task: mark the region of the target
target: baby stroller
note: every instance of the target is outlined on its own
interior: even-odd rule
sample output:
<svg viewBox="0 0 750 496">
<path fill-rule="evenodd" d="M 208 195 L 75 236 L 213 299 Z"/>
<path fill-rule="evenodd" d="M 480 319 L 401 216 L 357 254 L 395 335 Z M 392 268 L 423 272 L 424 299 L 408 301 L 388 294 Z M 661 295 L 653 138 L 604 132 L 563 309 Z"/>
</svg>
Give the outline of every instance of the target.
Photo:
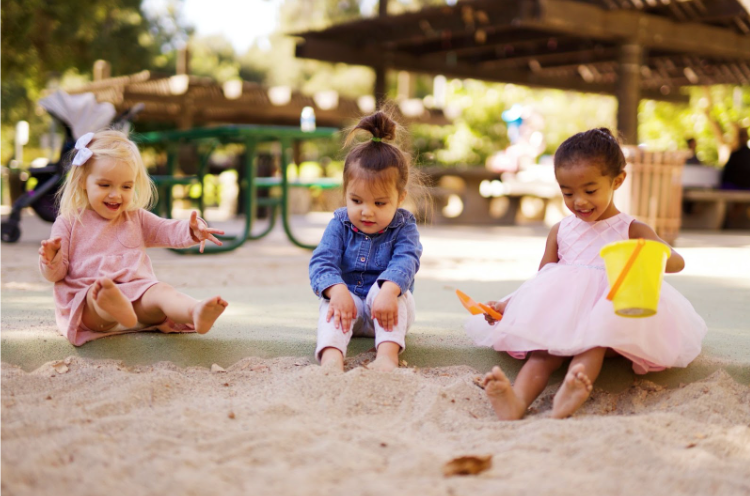
<svg viewBox="0 0 750 496">
<path fill-rule="evenodd" d="M 60 91 L 40 100 L 39 104 L 63 127 L 65 134 L 60 155 L 57 162 L 41 168 L 29 168 L 29 176 L 37 178 L 37 182 L 32 190 L 27 191 L 14 202 L 8 219 L 1 224 L 1 242 L 14 243 L 21 237 L 20 223 L 22 209 L 29 206 L 45 221 L 54 222 L 58 213 L 57 194 L 62 185 L 70 163 L 69 152 L 73 149 L 78 138 L 87 132 L 96 131 L 108 126 L 126 131 L 130 122 L 144 106 L 139 104 L 117 116 L 114 106 L 110 102 L 98 103 L 92 93 L 73 95 Z"/>
</svg>

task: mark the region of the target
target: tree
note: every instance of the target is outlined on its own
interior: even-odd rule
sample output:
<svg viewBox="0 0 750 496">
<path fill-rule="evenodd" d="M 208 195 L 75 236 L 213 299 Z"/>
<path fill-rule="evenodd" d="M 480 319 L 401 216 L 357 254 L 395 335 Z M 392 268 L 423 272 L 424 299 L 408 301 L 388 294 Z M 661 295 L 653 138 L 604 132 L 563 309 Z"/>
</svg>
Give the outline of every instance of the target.
<svg viewBox="0 0 750 496">
<path fill-rule="evenodd" d="M 183 0 L 176 0 L 172 9 L 159 19 L 149 17 L 142 9 L 141 0 L 5 0 L 2 5 L 2 32 L 1 39 L 2 61 L 2 122 L 4 131 L 21 119 L 32 121 L 32 127 L 40 125 L 34 113 L 35 104 L 44 89 L 52 82 L 61 78 L 68 72 L 90 75 L 95 61 L 102 58 L 110 62 L 113 75 L 127 74 L 170 64 L 171 60 L 162 54 L 174 51 L 175 44 L 183 43 L 190 31 L 177 17 L 177 5 Z M 3 132 L 3 150 L 8 139 Z"/>
</svg>

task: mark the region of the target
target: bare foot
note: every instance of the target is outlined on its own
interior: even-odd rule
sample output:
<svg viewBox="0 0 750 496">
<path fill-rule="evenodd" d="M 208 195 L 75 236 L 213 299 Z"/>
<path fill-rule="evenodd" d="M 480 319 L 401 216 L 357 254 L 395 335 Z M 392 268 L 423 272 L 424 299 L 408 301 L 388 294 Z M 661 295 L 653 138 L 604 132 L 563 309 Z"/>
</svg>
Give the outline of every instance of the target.
<svg viewBox="0 0 750 496">
<path fill-rule="evenodd" d="M 391 357 L 381 353 L 376 358 L 374 361 L 367 365 L 367 369 L 383 372 L 389 372 L 397 368 L 398 368 L 398 362 Z"/>
<path fill-rule="evenodd" d="M 501 420 L 517 420 L 523 417 L 527 406 L 516 395 L 508 379 L 499 367 L 495 366 L 492 371 L 486 374 L 482 383 L 492 406 L 497 416 Z"/>
<path fill-rule="evenodd" d="M 344 368 L 344 358 L 342 352 L 336 348 L 327 347 L 321 352 L 321 367 L 326 371 L 343 372 Z"/>
<path fill-rule="evenodd" d="M 197 333 L 204 334 L 208 332 L 218 317 L 221 315 L 228 305 L 228 303 L 219 296 L 200 301 L 193 310 L 193 322 Z"/>
<path fill-rule="evenodd" d="M 568 372 L 561 387 L 554 397 L 551 417 L 559 419 L 565 418 L 571 416 L 585 401 L 589 396 L 592 390 L 592 384 L 589 378 L 584 372 L 585 368 L 583 364 L 579 363 L 572 367 Z"/>
<path fill-rule="evenodd" d="M 137 316 L 129 299 L 125 297 L 118 287 L 111 279 L 105 278 L 99 278 L 93 285 L 91 291 L 91 295 L 96 305 L 97 309 L 105 313 L 115 321 L 127 328 L 131 328 L 136 326 L 138 322 Z"/>
</svg>

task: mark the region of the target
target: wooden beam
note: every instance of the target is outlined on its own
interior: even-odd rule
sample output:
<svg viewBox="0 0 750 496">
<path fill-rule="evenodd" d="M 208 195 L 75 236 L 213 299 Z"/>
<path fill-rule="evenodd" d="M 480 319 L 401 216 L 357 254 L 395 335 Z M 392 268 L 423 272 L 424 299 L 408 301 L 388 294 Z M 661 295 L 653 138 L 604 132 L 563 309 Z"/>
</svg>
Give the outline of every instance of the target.
<svg viewBox="0 0 750 496">
<path fill-rule="evenodd" d="M 728 29 L 711 26 L 697 22 L 680 23 L 670 19 L 633 10 L 606 10 L 591 4 L 569 0 L 520 0 L 540 5 L 539 16 L 528 16 L 518 20 L 517 26 L 574 36 L 586 37 L 600 40 L 621 41 L 630 40 L 648 49 L 656 49 L 684 53 L 705 55 L 723 58 L 750 60 L 750 37 L 740 35 Z"/>
<path fill-rule="evenodd" d="M 477 41 L 476 31 L 468 33 L 451 33 L 450 37 L 431 39 L 424 39 L 396 40 L 383 44 L 384 48 L 396 51 L 404 51 L 416 55 L 438 54 L 452 52 L 458 55 L 468 54 L 484 50 L 493 49 L 511 44 L 515 46 L 524 43 L 535 43 L 546 42 L 555 36 L 536 31 L 511 29 L 500 30 L 494 26 L 482 31 L 485 37 L 481 43 Z"/>
<path fill-rule="evenodd" d="M 554 68 L 563 66 L 609 62 L 616 58 L 616 49 L 603 47 L 598 49 L 594 48 L 582 49 L 578 48 L 564 49 L 559 51 L 542 54 L 530 54 L 524 53 L 517 56 L 512 56 L 485 61 L 481 63 L 483 67 L 492 67 L 497 68 L 525 66 L 534 60 L 544 68 Z"/>
<path fill-rule="evenodd" d="M 324 40 L 349 42 L 354 39 L 360 40 L 363 32 L 367 32 L 367 43 L 386 43 L 390 41 L 407 42 L 411 40 L 421 42 L 430 39 L 438 40 L 447 34 L 454 35 L 470 34 L 480 29 L 496 26 L 511 27 L 518 18 L 535 14 L 534 9 L 539 9 L 538 5 L 517 0 L 477 0 L 470 2 L 461 2 L 453 6 L 428 7 L 415 12 L 388 16 L 385 20 L 379 17 L 358 20 L 333 26 L 321 31 L 313 31 L 293 34 L 306 39 L 315 38 Z"/>
<path fill-rule="evenodd" d="M 517 84 L 526 86 L 552 88 L 575 91 L 616 95 L 615 85 L 610 83 L 587 83 L 581 80 L 568 80 L 534 74 L 528 71 L 488 68 L 483 68 L 477 65 L 464 63 L 457 61 L 446 61 L 446 57 L 415 57 L 400 53 L 385 53 L 373 47 L 360 49 L 331 42 L 311 39 L 296 45 L 296 57 L 309 58 L 330 62 L 375 67 L 380 63 L 386 64 L 391 69 L 462 78 Z M 643 98 L 686 103 L 690 98 L 675 92 L 667 95 L 657 92 L 644 92 Z"/>
</svg>

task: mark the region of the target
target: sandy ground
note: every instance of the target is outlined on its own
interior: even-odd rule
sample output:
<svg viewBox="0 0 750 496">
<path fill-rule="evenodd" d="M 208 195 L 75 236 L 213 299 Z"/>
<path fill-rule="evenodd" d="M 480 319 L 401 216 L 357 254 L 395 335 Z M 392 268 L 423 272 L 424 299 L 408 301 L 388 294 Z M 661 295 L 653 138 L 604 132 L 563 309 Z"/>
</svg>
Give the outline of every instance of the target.
<svg viewBox="0 0 750 496">
<path fill-rule="evenodd" d="M 223 288 L 273 296 L 299 287 L 300 300 L 288 313 L 269 317 L 265 332 L 281 342 L 279 357 L 252 356 L 233 329 L 251 332 L 264 314 L 238 297 L 232 311 L 207 337 L 146 335 L 111 337 L 76 349 L 54 334 L 50 287 L 40 279 L 34 266 L 36 240 L 3 249 L 3 320 L 2 409 L 2 495 L 203 494 L 418 495 L 593 494 L 748 495 L 750 491 L 750 390 L 743 378 L 748 363 L 731 357 L 747 355 L 746 306 L 750 269 L 736 264 L 747 258 L 750 236 L 734 237 L 722 248 L 711 245 L 719 238 L 687 237 L 682 241 L 692 271 L 674 278 L 674 284 L 690 298 L 709 324 L 708 353 L 689 368 L 671 375 L 632 376 L 625 364 L 604 364 L 610 379 L 616 376 L 617 388 L 597 382 L 591 400 L 571 419 L 559 421 L 547 418 L 560 375 L 535 403 L 524 421 L 499 423 L 474 379 L 484 369 L 467 366 L 474 355 L 470 348 L 445 367 L 413 366 L 430 362 L 429 347 L 465 346 L 459 324 L 466 317 L 449 293 L 454 287 L 467 288 L 479 299 L 493 288 L 511 289 L 535 270 L 544 231 L 443 231 L 435 227 L 424 232 L 426 252 L 416 295 L 421 312 L 404 356 L 409 364 L 387 375 L 363 367 L 374 357 L 371 351 L 352 355 L 343 374 L 327 374 L 311 361 L 316 302 L 305 286 L 308 253 L 292 247 L 281 236 L 248 245 L 230 255 L 213 258 L 180 257 L 164 250 L 151 253 L 158 276 L 192 294 Z M 183 360 L 188 366 L 167 362 L 151 349 L 174 349 L 187 342 L 186 355 L 222 344 L 239 347 L 244 358 L 209 368 L 211 362 Z M 478 475 L 445 477 L 443 470 L 448 461 L 460 456 L 491 456 L 491 467 Z M 287 331 L 305 351 L 297 355 L 275 329 L 293 319 L 306 337 Z M 140 342 L 149 344 L 146 360 L 104 360 Z M 719 259 L 732 261 L 720 280 L 707 262 Z M 717 336 L 727 336 L 737 346 L 728 354 Z M 237 265 L 253 272 L 251 281 L 231 269 Z M 500 235 L 502 251 L 488 244 Z M 253 305 L 277 305 L 260 297 Z M 492 358 L 505 367 L 508 359 Z"/>
<path fill-rule="evenodd" d="M 360 366 L 369 356 L 350 361 L 348 373 L 330 375 L 302 358 L 244 359 L 225 371 L 178 367 L 166 362 L 128 369 L 117 362 L 78 359 L 48 364 L 29 374 L 10 364 L 2 368 L 2 493 L 9 495 L 187 494 L 260 495 L 298 494 L 483 495 L 512 494 L 638 494 L 743 495 L 750 491 L 750 391 L 720 371 L 704 380 L 669 390 L 642 379 L 617 396 L 598 390 L 575 418 L 561 421 L 546 418 L 553 390 L 547 390 L 523 422 L 497 422 L 480 388 L 471 381 L 477 372 L 465 366 L 425 369 L 403 368 L 392 374 L 372 372 Z M 492 466 L 480 475 L 445 477 L 442 468 L 450 459 L 465 455 L 492 456 Z"/>
</svg>

